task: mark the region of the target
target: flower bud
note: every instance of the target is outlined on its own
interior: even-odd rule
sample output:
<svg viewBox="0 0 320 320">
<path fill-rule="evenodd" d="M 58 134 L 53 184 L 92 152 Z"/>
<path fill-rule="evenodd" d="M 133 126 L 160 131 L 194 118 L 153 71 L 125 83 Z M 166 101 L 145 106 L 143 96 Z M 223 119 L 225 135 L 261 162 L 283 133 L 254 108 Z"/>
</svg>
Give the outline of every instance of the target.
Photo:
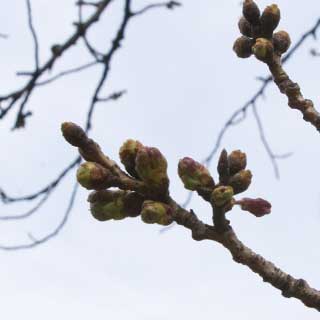
<svg viewBox="0 0 320 320">
<path fill-rule="evenodd" d="M 61 130 L 64 137 L 66 141 L 72 145 L 72 146 L 81 147 L 86 140 L 88 139 L 86 134 L 82 128 L 74 123 L 70 122 L 63 122 L 61 126 Z"/>
<path fill-rule="evenodd" d="M 258 38 L 252 48 L 252 50 L 257 59 L 267 63 L 271 60 L 273 56 L 274 50 L 272 43 L 272 42 L 264 38 Z"/>
<path fill-rule="evenodd" d="M 271 212 L 271 204 L 267 201 L 263 199 L 259 198 L 255 199 L 248 198 L 244 198 L 236 202 L 236 204 L 240 205 L 242 210 L 247 211 L 251 213 L 257 217 L 261 217 Z"/>
<path fill-rule="evenodd" d="M 148 224 L 153 224 L 155 223 L 166 226 L 172 223 L 173 221 L 172 215 L 172 211 L 171 207 L 163 203 L 148 200 L 143 203 L 141 214 L 142 221 Z"/>
<path fill-rule="evenodd" d="M 104 190 L 102 191 L 95 192 L 89 195 L 88 200 L 90 203 L 90 209 L 93 217 L 100 221 L 106 221 L 111 219 L 118 220 L 123 219 L 128 216 L 127 212 L 125 211 L 125 207 L 124 200 L 129 191 L 119 191 Z"/>
<path fill-rule="evenodd" d="M 291 40 L 289 34 L 285 31 L 280 31 L 276 33 L 275 32 L 272 39 L 273 41 L 274 50 L 279 53 L 282 54 L 286 52 L 289 48 L 291 44 Z"/>
<path fill-rule="evenodd" d="M 77 173 L 77 181 L 85 188 L 91 190 L 93 189 L 98 190 L 109 188 L 113 185 L 113 176 L 110 171 L 99 164 L 94 162 L 85 162 L 78 168 Z"/>
<path fill-rule="evenodd" d="M 229 203 L 232 199 L 234 194 L 233 189 L 232 187 L 228 186 L 222 186 L 215 188 L 211 196 L 211 200 L 215 206 L 221 207 Z"/>
<path fill-rule="evenodd" d="M 233 49 L 236 54 L 239 58 L 247 58 L 251 56 L 252 52 L 252 46 L 254 42 L 253 40 L 245 36 L 241 36 L 234 42 Z"/>
<path fill-rule="evenodd" d="M 136 217 L 140 214 L 143 203 L 145 199 L 139 194 L 135 192 L 125 191 L 117 190 L 119 191 L 109 190 L 101 190 L 99 191 L 95 191 L 90 194 L 88 198 L 88 202 L 92 203 L 96 203 L 104 204 L 112 202 L 116 199 L 120 198 L 123 203 L 123 210 L 126 216 L 132 217 Z"/>
<path fill-rule="evenodd" d="M 233 188 L 234 194 L 237 194 L 245 191 L 246 190 L 247 190 L 251 183 L 252 178 L 252 174 L 250 170 L 242 170 L 239 172 L 231 177 L 228 184 Z"/>
<path fill-rule="evenodd" d="M 179 161 L 178 168 L 178 172 L 179 176 L 184 184 L 184 187 L 189 190 L 198 190 L 202 188 L 213 188 L 215 184 L 213 179 L 206 167 L 189 157 L 185 157 Z"/>
<path fill-rule="evenodd" d="M 229 165 L 230 175 L 233 175 L 244 169 L 245 169 L 247 162 L 246 158 L 246 154 L 240 151 L 240 150 L 236 150 L 232 152 L 231 153 L 228 157 L 228 161 Z"/>
<path fill-rule="evenodd" d="M 276 29 L 280 21 L 280 11 L 277 5 L 276 4 L 272 4 L 272 5 L 266 7 L 261 16 L 260 20 L 261 22 L 262 34 L 264 37 L 271 38 L 274 30 Z"/>
<path fill-rule="evenodd" d="M 240 29 L 241 34 L 247 37 L 252 37 L 252 27 L 250 23 L 244 18 L 246 17 L 241 17 L 239 20 L 238 25 L 239 31 Z"/>
<path fill-rule="evenodd" d="M 134 177 L 138 177 L 137 173 L 135 169 L 135 160 L 138 150 L 139 149 L 144 146 L 140 143 L 141 142 L 135 140 L 129 139 L 121 146 L 119 153 L 120 159 L 122 163 L 125 167 L 127 172 Z"/>
<path fill-rule="evenodd" d="M 221 153 L 218 161 L 217 170 L 219 174 L 219 179 L 221 183 L 226 184 L 229 178 L 229 164 L 227 151 L 224 148 Z"/>
<path fill-rule="evenodd" d="M 149 186 L 162 192 L 167 192 L 169 184 L 169 179 L 167 175 L 167 162 L 165 158 L 157 148 L 149 147 L 142 147 L 138 149 L 136 158 L 136 162 L 135 169 L 139 177 Z"/>
<path fill-rule="evenodd" d="M 257 24 L 259 24 L 260 20 L 260 12 L 259 8 L 255 2 L 251 0 L 245 0 L 243 3 L 243 15 L 246 19 L 249 22 L 254 25 Z"/>
</svg>

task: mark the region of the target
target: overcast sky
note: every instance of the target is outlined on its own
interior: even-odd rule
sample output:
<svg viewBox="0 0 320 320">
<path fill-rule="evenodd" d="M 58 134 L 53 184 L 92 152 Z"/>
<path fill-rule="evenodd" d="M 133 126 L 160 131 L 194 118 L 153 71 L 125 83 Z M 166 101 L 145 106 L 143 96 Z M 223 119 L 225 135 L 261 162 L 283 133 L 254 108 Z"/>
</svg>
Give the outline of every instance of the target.
<svg viewBox="0 0 320 320">
<path fill-rule="evenodd" d="M 318 319 L 319 315 L 296 300 L 283 298 L 279 292 L 243 266 L 236 264 L 226 250 L 216 243 L 192 241 L 189 231 L 177 226 L 160 235 L 158 226 L 143 224 L 139 218 L 115 222 L 97 222 L 90 216 L 86 199 L 88 192 L 80 189 L 68 224 L 57 238 L 32 250 L 13 252 L 1 252 L 0 277 L 1 314 L 4 319 L 81 319 L 146 320 L 213 318 L 245 320 L 252 319 Z M 109 80 L 103 90 L 105 96 L 117 90 L 127 89 L 129 93 L 117 102 L 99 105 L 96 110 L 91 135 L 109 156 L 118 161 L 118 149 L 126 138 L 138 139 L 146 145 L 158 147 L 168 158 L 172 196 L 181 203 L 187 194 L 176 174 L 178 160 L 186 155 L 201 160 L 209 153 L 223 124 L 231 113 L 249 99 L 261 84 L 255 77 L 268 75 L 266 66 L 253 59 L 239 60 L 232 51 L 233 42 L 239 36 L 237 21 L 241 13 L 240 1 L 184 0 L 183 7 L 174 11 L 156 10 L 131 22 L 123 46 L 114 59 Z M 249 166 L 254 176 L 252 185 L 244 196 L 267 198 L 273 205 L 272 214 L 259 220 L 235 208 L 230 215 L 233 227 L 244 243 L 294 276 L 305 279 L 313 286 L 319 289 L 320 241 L 319 133 L 302 119 L 300 114 L 287 106 L 285 98 L 272 83 L 257 105 L 265 127 L 266 134 L 275 153 L 294 152 L 291 157 L 279 162 L 281 179 L 276 181 L 271 164 L 261 142 L 251 110 L 244 122 L 228 131 L 222 144 L 227 150 L 240 149 L 247 153 Z M 12 132 L 14 113 L 1 122 L 0 184 L 9 194 L 17 196 L 34 192 L 54 178 L 76 155 L 75 151 L 61 139 L 60 122 L 69 120 L 83 125 L 90 97 L 99 76 L 99 69 L 95 67 L 75 76 L 70 76 L 35 91 L 27 107 L 35 114 L 28 121 L 26 129 Z M 27 25 L 25 2 L 20 0 L 2 2 L 0 13 L 0 32 L 10 34 L 7 40 L 0 39 L 1 59 L 0 93 L 4 94 L 22 85 L 26 79 L 16 77 L 14 72 L 33 70 L 33 43 Z M 26 221 L 0 223 L 0 244 L 10 245 L 28 242 L 28 232 L 39 238 L 56 228 L 64 212 L 75 180 L 73 171 L 38 213 Z M 49 57 L 51 44 L 63 42 L 73 31 L 72 21 L 77 17 L 74 1 L 56 0 L 33 0 L 34 23 L 39 35 L 42 63 Z M 298 81 L 305 95 L 319 105 L 319 60 L 310 56 L 309 50 L 320 46 L 311 37 L 285 67 L 294 81 Z M 314 25 L 320 15 L 319 2 L 315 0 L 295 1 L 277 0 L 283 14 L 280 28 L 289 31 L 294 43 L 303 33 Z M 90 30 L 89 37 L 102 49 L 108 44 L 120 21 L 123 1 L 116 0 L 99 25 Z M 91 61 L 85 49 L 73 48 L 57 64 L 56 72 Z M 190 206 L 205 222 L 210 222 L 210 207 L 195 196 Z M 12 214 L 28 208 L 24 205 L 1 206 L 1 214 Z M 133 5 L 139 9 L 148 1 L 136 0 Z M 210 169 L 216 178 L 215 161 Z M 271 3 L 260 0 L 261 7 Z"/>
</svg>

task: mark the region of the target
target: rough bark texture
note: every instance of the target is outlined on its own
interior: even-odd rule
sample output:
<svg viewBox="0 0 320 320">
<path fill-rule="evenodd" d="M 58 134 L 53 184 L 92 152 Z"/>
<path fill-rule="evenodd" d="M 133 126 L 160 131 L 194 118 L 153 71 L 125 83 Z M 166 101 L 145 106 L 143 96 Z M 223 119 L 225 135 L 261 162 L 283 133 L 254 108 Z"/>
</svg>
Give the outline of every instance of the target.
<svg viewBox="0 0 320 320">
<path fill-rule="evenodd" d="M 193 212 L 189 212 L 179 206 L 172 200 L 172 202 L 176 207 L 175 216 L 174 218 L 177 223 L 191 230 L 193 239 L 198 241 L 203 240 L 212 240 L 221 244 L 231 253 L 233 260 L 241 264 L 245 265 L 260 276 L 262 279 L 281 291 L 283 296 L 289 298 L 293 297 L 303 302 L 306 306 L 320 311 L 320 291 L 310 287 L 306 281 L 302 279 L 296 279 L 289 274 L 281 270 L 272 263 L 243 244 L 237 237 L 232 228 L 225 232 L 220 233 L 212 226 L 205 224 L 197 218 L 197 217 Z"/>
<path fill-rule="evenodd" d="M 304 98 L 301 92 L 299 85 L 291 80 L 287 74 L 284 70 L 281 63 L 281 57 L 275 53 L 272 60 L 268 64 L 270 70 L 273 76 L 274 80 L 280 91 L 288 97 L 288 105 L 293 109 L 300 110 L 303 115 L 304 120 L 311 123 L 320 132 L 320 113 L 315 109 L 312 101 Z"/>
</svg>

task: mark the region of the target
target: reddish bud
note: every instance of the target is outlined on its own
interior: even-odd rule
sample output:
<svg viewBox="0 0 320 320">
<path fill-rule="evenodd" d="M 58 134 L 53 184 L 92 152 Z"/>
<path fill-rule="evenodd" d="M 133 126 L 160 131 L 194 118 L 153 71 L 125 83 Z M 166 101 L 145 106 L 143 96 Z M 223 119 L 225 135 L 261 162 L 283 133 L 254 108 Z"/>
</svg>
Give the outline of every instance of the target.
<svg viewBox="0 0 320 320">
<path fill-rule="evenodd" d="M 257 217 L 261 217 L 271 212 L 271 204 L 267 201 L 261 198 L 254 199 L 248 198 L 244 198 L 234 203 L 240 205 L 242 210 L 247 211 L 251 213 Z"/>
</svg>

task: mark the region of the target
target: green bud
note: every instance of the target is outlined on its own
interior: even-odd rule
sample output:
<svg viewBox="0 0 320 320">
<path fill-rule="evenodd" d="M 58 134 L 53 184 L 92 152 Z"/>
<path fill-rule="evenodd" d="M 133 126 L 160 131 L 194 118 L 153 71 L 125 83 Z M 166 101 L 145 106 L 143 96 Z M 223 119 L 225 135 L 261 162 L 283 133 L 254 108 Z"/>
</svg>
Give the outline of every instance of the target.
<svg viewBox="0 0 320 320">
<path fill-rule="evenodd" d="M 239 31 L 240 29 L 241 34 L 247 37 L 252 37 L 252 26 L 245 17 L 241 17 L 238 23 Z"/>
<path fill-rule="evenodd" d="M 235 42 L 233 46 L 233 49 L 239 58 L 247 58 L 251 56 L 252 52 L 252 46 L 254 42 L 255 41 L 245 36 L 240 36 Z"/>
<path fill-rule="evenodd" d="M 246 19 L 249 22 L 254 25 L 259 24 L 260 20 L 260 12 L 259 8 L 255 2 L 251 0 L 245 0 L 243 3 L 243 15 Z"/>
<path fill-rule="evenodd" d="M 85 162 L 78 168 L 77 173 L 77 181 L 85 188 L 91 190 L 93 189 L 98 190 L 109 188 L 113 185 L 113 176 L 110 171 L 99 164 L 94 162 Z"/>
<path fill-rule="evenodd" d="M 169 179 L 167 175 L 167 162 L 165 158 L 157 148 L 149 147 L 141 147 L 137 152 L 135 169 L 139 177 L 149 186 L 161 192 L 167 192 L 169 185 Z"/>
<path fill-rule="evenodd" d="M 233 189 L 232 187 L 228 186 L 221 186 L 214 189 L 211 196 L 211 200 L 215 206 L 221 207 L 229 203 L 232 199 L 234 194 Z"/>
<path fill-rule="evenodd" d="M 274 30 L 276 29 L 280 21 L 280 11 L 277 5 L 276 4 L 272 4 L 272 5 L 266 7 L 261 16 L 260 22 L 261 21 L 262 34 L 264 37 L 271 38 Z"/>
<path fill-rule="evenodd" d="M 234 194 L 237 194 L 243 192 L 247 190 L 251 183 L 252 178 L 252 174 L 250 170 L 242 170 L 239 172 L 231 177 L 228 184 L 233 188 Z"/>
<path fill-rule="evenodd" d="M 142 208 L 141 215 L 142 221 L 148 224 L 153 224 L 155 223 L 166 226 L 172 223 L 173 221 L 172 215 L 172 211 L 171 207 L 163 203 L 147 200 L 148 201 L 144 201 Z"/>
<path fill-rule="evenodd" d="M 257 59 L 267 63 L 271 61 L 273 56 L 274 50 L 272 42 L 264 38 L 258 38 L 252 48 L 252 50 Z"/>
<path fill-rule="evenodd" d="M 125 209 L 125 205 L 124 200 L 126 196 L 129 192 L 120 190 L 116 191 L 110 190 L 105 190 L 101 191 L 95 192 L 89 195 L 88 200 L 90 203 L 90 209 L 93 217 L 100 221 L 104 221 L 112 219 L 119 220 L 123 219 L 128 216 L 128 215 Z"/>
<path fill-rule="evenodd" d="M 286 52 L 289 48 L 291 44 L 291 40 L 289 34 L 285 31 L 280 31 L 274 34 L 272 39 L 273 41 L 274 50 L 278 53 L 282 54 Z"/>
<path fill-rule="evenodd" d="M 245 169 L 247 162 L 246 158 L 246 154 L 242 152 L 239 150 L 234 150 L 236 151 L 232 151 L 230 155 L 228 157 L 228 161 L 229 165 L 230 175 L 233 175 L 244 169 Z"/>
<path fill-rule="evenodd" d="M 141 142 L 135 140 L 129 139 L 121 146 L 119 153 L 120 159 L 123 164 L 125 167 L 127 172 L 134 177 L 138 178 L 138 175 L 135 169 L 135 161 L 138 150 L 144 146 L 140 143 Z"/>
<path fill-rule="evenodd" d="M 86 134 L 82 128 L 74 123 L 70 122 L 63 122 L 61 126 L 61 130 L 64 137 L 66 141 L 72 145 L 72 146 L 81 147 L 86 140 L 88 139 Z"/>
<path fill-rule="evenodd" d="M 185 157 L 179 161 L 178 169 L 178 173 L 186 189 L 191 190 L 198 190 L 202 188 L 213 188 L 215 184 L 213 179 L 206 167 L 189 157 Z"/>
</svg>

